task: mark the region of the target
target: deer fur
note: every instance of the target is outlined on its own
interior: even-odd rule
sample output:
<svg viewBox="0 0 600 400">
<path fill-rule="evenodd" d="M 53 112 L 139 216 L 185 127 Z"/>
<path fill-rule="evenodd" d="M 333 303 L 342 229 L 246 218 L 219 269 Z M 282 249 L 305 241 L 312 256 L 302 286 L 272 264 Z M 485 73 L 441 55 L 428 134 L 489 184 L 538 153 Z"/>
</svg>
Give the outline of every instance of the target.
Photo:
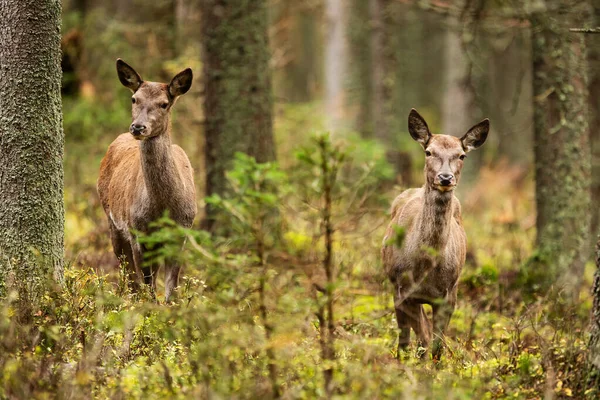
<svg viewBox="0 0 600 400">
<path fill-rule="evenodd" d="M 406 349 L 409 344 L 410 329 L 413 329 L 421 346 L 428 347 L 434 334 L 433 357 L 440 359 L 443 336 L 456 305 L 458 279 L 465 261 L 467 241 L 461 218 L 461 205 L 453 192 L 459 181 L 466 153 L 484 144 L 489 130 L 489 120 L 485 120 L 474 126 L 461 138 L 445 135 L 433 135 L 422 117 L 413 108 L 409 116 L 409 131 L 414 140 L 420 143 L 427 155 L 424 169 L 426 181 L 423 187 L 406 190 L 394 200 L 391 210 L 391 220 L 383 241 L 382 254 L 383 264 L 394 288 L 394 304 L 399 330 L 399 349 Z M 398 247 L 393 244 L 398 227 L 404 229 L 405 236 L 402 246 Z M 422 304 L 432 305 L 433 321 L 428 320 Z"/>
<path fill-rule="evenodd" d="M 101 163 L 97 189 L 104 210 L 107 215 L 113 249 L 117 257 L 125 259 L 130 274 L 132 287 L 137 289 L 140 283 L 150 284 L 154 292 L 158 265 L 144 266 L 143 261 L 145 249 L 136 239 L 134 231 L 149 232 L 149 224 L 168 212 L 170 218 L 184 227 L 191 227 L 196 214 L 196 199 L 192 167 L 186 154 L 179 146 L 171 144 L 170 111 L 177 98 L 188 91 L 192 82 L 192 72 L 189 68 L 177 74 L 169 84 L 143 81 L 134 69 L 119 59 L 117 63 L 117 70 L 120 81 L 133 92 L 132 101 L 132 122 L 129 133 L 121 134 L 113 141 Z M 177 284 L 181 267 L 174 261 L 168 259 L 165 263 L 165 298 L 167 302 Z"/>
</svg>

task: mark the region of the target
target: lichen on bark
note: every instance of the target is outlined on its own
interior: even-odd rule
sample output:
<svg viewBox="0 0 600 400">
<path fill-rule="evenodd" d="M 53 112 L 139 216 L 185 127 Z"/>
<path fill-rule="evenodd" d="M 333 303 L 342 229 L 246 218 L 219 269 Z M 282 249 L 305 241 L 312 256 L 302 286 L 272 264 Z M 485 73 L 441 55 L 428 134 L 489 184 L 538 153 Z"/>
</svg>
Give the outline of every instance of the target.
<svg viewBox="0 0 600 400">
<path fill-rule="evenodd" d="M 0 0 L 0 161 L 0 260 L 0 296 L 13 291 L 19 294 L 20 303 L 26 306 L 34 300 L 49 273 L 62 280 L 64 229 L 63 185 L 63 143 L 61 90 L 60 43 L 61 2 L 57 0 L 26 0 L 17 2 Z"/>
</svg>

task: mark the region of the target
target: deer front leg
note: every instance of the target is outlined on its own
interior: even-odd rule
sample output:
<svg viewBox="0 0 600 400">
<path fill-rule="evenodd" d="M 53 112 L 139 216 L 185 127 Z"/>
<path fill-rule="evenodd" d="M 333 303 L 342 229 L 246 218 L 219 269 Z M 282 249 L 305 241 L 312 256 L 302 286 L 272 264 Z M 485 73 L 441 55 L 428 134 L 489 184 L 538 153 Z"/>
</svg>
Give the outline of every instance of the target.
<svg viewBox="0 0 600 400">
<path fill-rule="evenodd" d="M 394 304 L 398 327 L 399 329 L 399 339 L 397 353 L 398 351 L 398 358 L 401 350 L 406 350 L 410 342 L 410 317 L 405 311 L 404 305 L 400 295 L 397 292 L 394 296 Z"/>
<path fill-rule="evenodd" d="M 425 314 L 425 311 L 422 304 L 415 303 L 412 312 L 415 317 L 412 321 L 413 323 L 412 327 L 416 334 L 418 339 L 419 346 L 427 349 L 431 341 L 431 323 Z M 425 357 L 426 351 L 423 351 L 420 355 L 421 358 Z"/>
<path fill-rule="evenodd" d="M 174 289 L 178 286 L 178 282 L 181 266 L 175 262 L 167 261 L 165 264 L 165 302 L 169 302 Z"/>
<path fill-rule="evenodd" d="M 432 349 L 432 356 L 434 360 L 440 360 L 443 348 L 444 334 L 454 311 L 456 302 L 456 291 L 444 299 L 440 299 L 432 305 L 433 313 L 433 329 L 434 337 Z"/>
<path fill-rule="evenodd" d="M 143 284 L 145 280 L 144 278 L 143 265 L 143 250 L 140 244 L 132 239 L 131 243 L 131 247 L 134 263 L 134 267 L 137 281 L 139 285 Z"/>
</svg>

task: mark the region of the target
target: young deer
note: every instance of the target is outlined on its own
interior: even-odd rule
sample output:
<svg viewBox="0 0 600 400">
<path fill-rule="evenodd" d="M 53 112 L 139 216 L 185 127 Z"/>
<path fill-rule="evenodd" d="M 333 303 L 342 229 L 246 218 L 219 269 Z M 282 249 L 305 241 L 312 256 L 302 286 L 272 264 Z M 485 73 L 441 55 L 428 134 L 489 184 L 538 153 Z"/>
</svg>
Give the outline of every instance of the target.
<svg viewBox="0 0 600 400">
<path fill-rule="evenodd" d="M 398 326 L 400 331 L 398 350 L 408 348 L 411 327 L 423 347 L 428 347 L 431 340 L 432 324 L 424 313 L 423 304 L 431 304 L 433 311 L 433 333 L 435 337 L 432 352 L 434 358 L 439 360 L 443 336 L 455 307 L 457 296 L 457 282 L 466 258 L 466 236 L 462 223 L 460 202 L 452 193 L 458 184 L 466 153 L 483 145 L 487 137 L 490 120 L 486 119 L 474 126 L 460 139 L 447 135 L 433 135 L 422 117 L 413 108 L 409 114 L 408 127 L 412 138 L 421 144 L 425 152 L 426 160 L 424 169 L 426 181 L 422 188 L 405 190 L 393 201 L 391 213 L 392 218 L 383 241 L 382 257 L 385 268 L 394 288 L 394 303 Z M 405 235 L 403 245 L 399 248 L 390 243 L 396 232 L 396 227 L 404 228 Z"/>
<path fill-rule="evenodd" d="M 143 263 L 144 246 L 137 242 L 132 230 L 147 232 L 149 224 L 159 218 L 167 211 L 173 220 L 184 227 L 191 227 L 196 214 L 196 204 L 193 171 L 187 156 L 179 146 L 171 144 L 170 129 L 170 112 L 178 96 L 185 94 L 192 85 L 192 71 L 188 68 L 176 75 L 169 84 L 150 82 L 145 82 L 136 71 L 119 58 L 116 64 L 118 76 L 122 84 L 133 92 L 132 101 L 132 121 L 128 133 L 121 134 L 113 141 L 101 163 L 97 189 L 103 207 L 108 219 L 113 250 L 118 258 L 124 257 L 127 263 L 134 290 L 142 281 L 155 289 L 157 265 L 145 267 Z M 165 264 L 165 300 L 168 301 L 178 281 L 181 266 L 169 259 Z"/>
</svg>

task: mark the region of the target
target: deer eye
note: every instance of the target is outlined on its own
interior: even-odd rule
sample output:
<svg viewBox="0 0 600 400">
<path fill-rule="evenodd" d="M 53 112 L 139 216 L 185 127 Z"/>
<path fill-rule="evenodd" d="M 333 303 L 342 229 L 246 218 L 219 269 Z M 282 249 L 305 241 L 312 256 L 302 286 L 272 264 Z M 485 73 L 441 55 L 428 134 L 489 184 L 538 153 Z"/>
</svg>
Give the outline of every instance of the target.
<svg viewBox="0 0 600 400">
<path fill-rule="evenodd" d="M 430 151 L 426 150 L 425 153 L 426 156 L 428 157 L 432 155 L 432 153 Z"/>
<path fill-rule="evenodd" d="M 466 156 L 465 154 L 461 154 L 459 157 L 460 160 L 463 160 L 467 157 Z"/>
<path fill-rule="evenodd" d="M 132 97 L 131 100 L 132 100 L 132 104 L 135 104 L 136 103 L 136 99 Z"/>
<path fill-rule="evenodd" d="M 160 106 L 162 109 L 166 109 L 168 107 L 168 103 L 161 103 Z"/>
</svg>

